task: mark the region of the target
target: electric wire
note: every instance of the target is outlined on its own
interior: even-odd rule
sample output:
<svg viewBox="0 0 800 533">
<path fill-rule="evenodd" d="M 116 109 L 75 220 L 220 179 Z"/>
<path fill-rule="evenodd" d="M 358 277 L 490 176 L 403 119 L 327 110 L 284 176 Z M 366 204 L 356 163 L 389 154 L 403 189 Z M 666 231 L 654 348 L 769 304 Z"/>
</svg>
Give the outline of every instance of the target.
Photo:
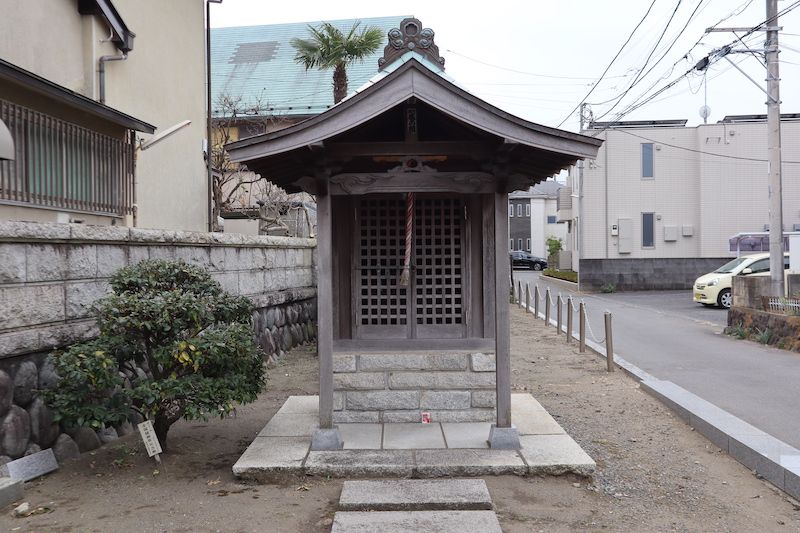
<svg viewBox="0 0 800 533">
<path fill-rule="evenodd" d="M 648 8 L 645 14 L 630 34 L 622 46 L 589 91 L 573 110 L 570 113 L 567 117 L 562 120 L 557 127 L 560 128 L 568 118 L 578 110 L 586 101 L 600 82 L 602 81 L 614 63 L 631 40 L 636 32 L 641 26 L 647 18 L 656 2 L 656 0 L 653 1 Z"/>
</svg>

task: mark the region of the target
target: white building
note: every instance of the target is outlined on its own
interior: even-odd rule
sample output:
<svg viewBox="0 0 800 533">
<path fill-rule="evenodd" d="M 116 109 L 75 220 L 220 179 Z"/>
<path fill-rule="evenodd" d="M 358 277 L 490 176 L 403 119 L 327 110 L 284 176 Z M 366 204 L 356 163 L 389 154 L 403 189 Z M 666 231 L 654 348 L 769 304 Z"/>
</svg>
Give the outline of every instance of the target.
<svg viewBox="0 0 800 533">
<path fill-rule="evenodd" d="M 568 224 L 563 221 L 559 221 L 557 215 L 557 201 L 560 190 L 565 186 L 553 180 L 547 180 L 536 185 L 525 191 L 517 191 L 509 195 L 509 249 L 526 251 L 537 257 L 547 258 L 548 253 L 546 241 L 550 236 L 562 239 L 565 243 L 568 235 Z"/>
<path fill-rule="evenodd" d="M 621 289 L 689 289 L 697 276 L 712 270 L 730 258 L 729 238 L 737 233 L 765 231 L 769 227 L 766 116 L 730 116 L 718 123 L 685 128 L 685 121 L 625 122 L 613 124 L 594 123 L 585 133 L 605 140 L 597 159 L 583 164 L 583 202 L 573 197 L 580 192 L 581 168 L 572 168 L 568 187 L 560 196 L 559 220 L 572 221 L 567 249 L 572 252 L 572 269 L 580 271 L 581 289 L 594 291 L 607 282 Z M 800 114 L 782 115 L 782 168 L 784 229 L 789 232 L 800 226 Z"/>
</svg>

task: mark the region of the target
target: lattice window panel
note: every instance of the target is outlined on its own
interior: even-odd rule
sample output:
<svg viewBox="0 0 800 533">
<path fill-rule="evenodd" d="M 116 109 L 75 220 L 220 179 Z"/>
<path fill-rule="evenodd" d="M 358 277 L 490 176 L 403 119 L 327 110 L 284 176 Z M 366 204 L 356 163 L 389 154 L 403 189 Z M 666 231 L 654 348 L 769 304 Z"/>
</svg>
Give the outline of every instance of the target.
<svg viewBox="0 0 800 533">
<path fill-rule="evenodd" d="M 363 326 L 399 326 L 406 325 L 408 320 L 408 288 L 398 284 L 404 260 L 405 238 L 405 199 L 362 199 L 359 204 L 359 278 L 359 312 L 358 321 Z"/>
<path fill-rule="evenodd" d="M 462 267 L 463 233 L 462 217 L 463 205 L 459 198 L 434 198 L 415 201 L 414 227 L 415 281 L 415 301 L 416 321 L 417 325 L 459 325 L 463 323 L 463 280 Z"/>
</svg>

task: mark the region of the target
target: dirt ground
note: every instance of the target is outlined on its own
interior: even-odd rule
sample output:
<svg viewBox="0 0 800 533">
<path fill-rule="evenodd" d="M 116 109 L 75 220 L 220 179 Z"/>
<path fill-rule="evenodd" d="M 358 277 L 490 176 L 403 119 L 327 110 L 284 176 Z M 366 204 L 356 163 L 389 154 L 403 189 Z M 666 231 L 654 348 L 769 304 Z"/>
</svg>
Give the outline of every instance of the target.
<svg viewBox="0 0 800 533">
<path fill-rule="evenodd" d="M 587 479 L 573 476 L 524 478 L 509 476 L 485 477 L 504 533 L 598 531 L 643 532 L 800 532 L 800 505 L 718 449 L 649 395 L 621 371 L 606 374 L 604 361 L 591 352 L 582 354 L 553 328 L 512 307 L 512 381 L 514 392 L 531 392 L 598 464 L 594 477 Z M 242 483 L 232 475 L 232 465 L 288 396 L 317 394 L 317 368 L 314 347 L 304 347 L 287 354 L 271 372 L 268 388 L 256 403 L 240 407 L 235 418 L 197 422 L 178 422 L 169 433 L 171 452 L 163 455 L 160 467 L 147 457 L 136 433 L 61 466 L 61 470 L 26 484 L 25 501 L 47 512 L 22 518 L 11 517 L 12 505 L 0 510 L 0 532 L 251 532 L 312 533 L 329 530 L 344 480 L 303 477 L 283 486 Z"/>
</svg>

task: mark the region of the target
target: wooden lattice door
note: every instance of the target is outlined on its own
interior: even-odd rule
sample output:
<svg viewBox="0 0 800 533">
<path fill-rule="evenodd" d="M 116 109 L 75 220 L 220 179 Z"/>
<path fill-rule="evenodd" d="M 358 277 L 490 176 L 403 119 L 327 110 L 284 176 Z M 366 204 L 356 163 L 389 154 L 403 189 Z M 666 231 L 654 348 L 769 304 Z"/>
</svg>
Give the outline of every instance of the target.
<svg viewBox="0 0 800 533">
<path fill-rule="evenodd" d="M 465 288 L 463 203 L 458 196 L 430 195 L 416 195 L 413 212 L 412 271 L 407 285 L 400 284 L 405 254 L 406 201 L 404 195 L 362 197 L 357 202 L 356 215 L 357 241 L 354 276 L 355 338 L 366 339 L 397 338 L 462 338 L 465 331 L 464 286 Z"/>
</svg>

